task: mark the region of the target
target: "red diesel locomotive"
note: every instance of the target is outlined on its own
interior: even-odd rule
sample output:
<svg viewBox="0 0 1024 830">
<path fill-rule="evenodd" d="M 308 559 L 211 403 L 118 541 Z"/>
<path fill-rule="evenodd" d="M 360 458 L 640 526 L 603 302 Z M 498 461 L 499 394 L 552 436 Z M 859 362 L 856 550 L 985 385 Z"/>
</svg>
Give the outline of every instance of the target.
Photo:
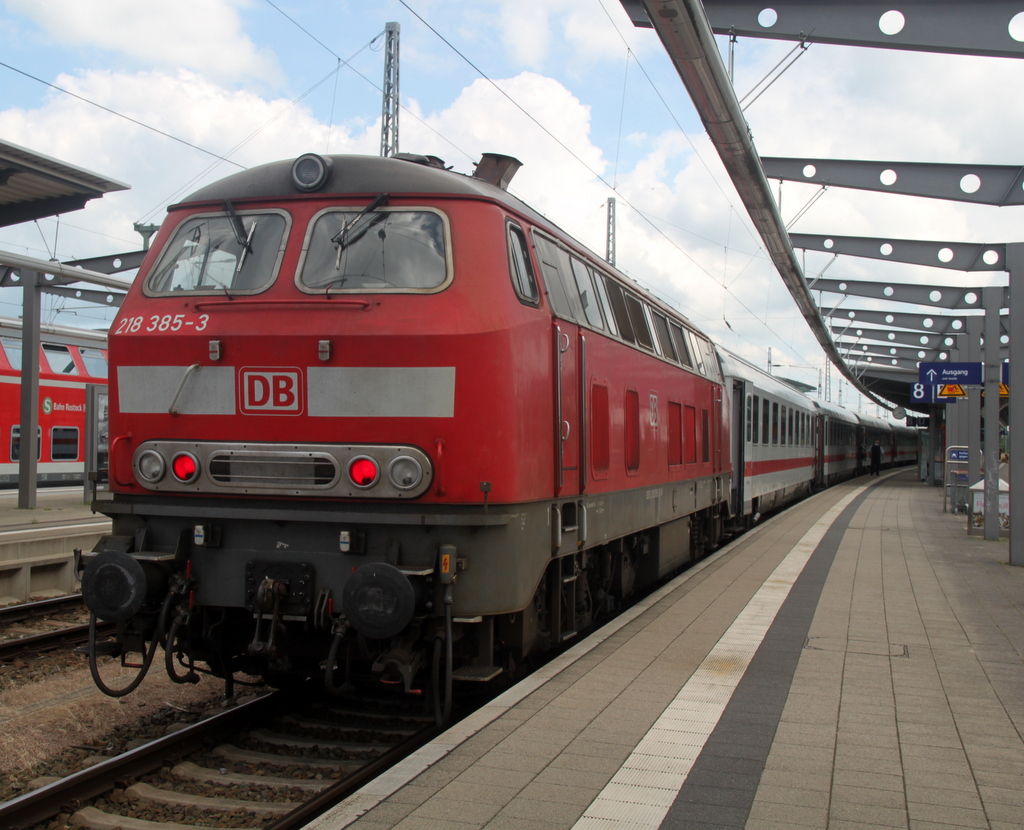
<svg viewBox="0 0 1024 830">
<path fill-rule="evenodd" d="M 95 507 L 113 519 L 113 531 L 84 558 L 83 593 L 94 616 L 119 623 L 116 642 L 91 646 L 96 683 L 113 695 L 131 690 L 107 688 L 96 669 L 96 653 L 144 653 L 146 669 L 165 640 L 167 671 L 182 682 L 204 669 L 230 681 L 236 671 L 270 678 L 321 674 L 332 691 L 351 679 L 372 677 L 411 690 L 431 686 L 440 714 L 454 679 L 483 681 L 512 670 L 531 654 L 568 640 L 640 587 L 694 560 L 717 543 L 734 511 L 729 406 L 719 360 L 710 341 L 685 319 L 605 264 L 505 189 L 519 162 L 486 154 L 472 177 L 453 173 L 432 157 L 403 155 L 390 158 L 307 155 L 233 174 L 173 206 L 110 332 L 110 496 Z"/>
</svg>

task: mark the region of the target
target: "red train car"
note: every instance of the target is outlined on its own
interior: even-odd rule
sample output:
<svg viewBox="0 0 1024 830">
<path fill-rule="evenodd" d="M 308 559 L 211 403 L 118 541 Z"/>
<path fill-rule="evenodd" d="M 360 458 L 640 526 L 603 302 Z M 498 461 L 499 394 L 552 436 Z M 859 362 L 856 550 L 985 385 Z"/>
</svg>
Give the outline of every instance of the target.
<svg viewBox="0 0 1024 830">
<path fill-rule="evenodd" d="M 604 263 L 503 188 L 518 162 L 486 155 L 473 177 L 452 173 L 430 157 L 306 156 L 231 175 L 173 206 L 110 332 L 111 500 L 96 503 L 114 521 L 114 531 L 85 559 L 84 594 L 97 615 L 120 622 L 117 650 L 140 650 L 168 632 L 171 650 L 229 679 L 238 670 L 278 678 L 285 673 L 324 674 L 328 686 L 337 687 L 346 669 L 418 689 L 433 664 L 433 685 L 493 678 L 534 652 L 569 639 L 639 587 L 703 554 L 721 535 L 731 487 L 728 410 L 719 363 L 710 341 L 685 319 Z"/>
<path fill-rule="evenodd" d="M 85 388 L 87 384 L 107 384 L 106 333 L 44 324 L 41 333 L 40 382 L 39 387 L 39 427 L 36 439 L 38 483 L 74 483 L 83 481 L 85 441 Z M 20 320 L 0 319 L 0 382 L 4 391 L 0 398 L 0 486 L 17 486 L 21 445 L 20 417 L 22 350 L 22 329 Z"/>
</svg>

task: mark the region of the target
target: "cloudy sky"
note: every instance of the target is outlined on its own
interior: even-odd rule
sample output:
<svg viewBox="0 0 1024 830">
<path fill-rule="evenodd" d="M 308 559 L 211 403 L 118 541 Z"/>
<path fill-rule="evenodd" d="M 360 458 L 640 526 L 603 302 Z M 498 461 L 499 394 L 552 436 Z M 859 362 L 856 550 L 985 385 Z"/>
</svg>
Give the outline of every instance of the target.
<svg viewBox="0 0 1024 830">
<path fill-rule="evenodd" d="M 0 137 L 132 186 L 59 219 L 0 229 L 0 249 L 60 260 L 138 249 L 141 241 L 131 224 L 161 221 L 167 206 L 204 183 L 253 165 L 306 152 L 377 154 L 380 142 L 382 33 L 388 20 L 401 24 L 400 150 L 436 154 L 465 174 L 484 151 L 506 153 L 525 162 L 510 188 L 594 250 L 603 255 L 607 198 L 618 198 L 617 262 L 622 270 L 669 301 L 712 336 L 763 367 L 770 347 L 779 373 L 817 385 L 824 359 L 760 244 L 654 32 L 634 29 L 616 0 L 210 0 L 2 0 L 0 18 Z M 761 155 L 1018 164 L 1024 115 L 1016 90 L 1024 89 L 1024 65 L 1019 61 L 815 45 L 745 112 Z M 790 229 L 794 231 L 994 243 L 1021 239 L 1020 208 L 989 208 L 831 189 Z M 982 284 L 984 279 L 884 263 L 842 260 L 829 267 L 829 277 Z M 736 52 L 736 88 L 742 97 L 791 49 L 793 44 L 741 39 Z M 102 325 L 103 310 L 49 299 L 45 320 L 68 325 Z M 811 186 L 786 183 L 782 190 L 782 215 L 793 217 L 816 192 Z M 0 315 L 19 315 L 20 291 L 0 289 Z M 809 277 L 829 260 L 807 254 Z"/>
</svg>

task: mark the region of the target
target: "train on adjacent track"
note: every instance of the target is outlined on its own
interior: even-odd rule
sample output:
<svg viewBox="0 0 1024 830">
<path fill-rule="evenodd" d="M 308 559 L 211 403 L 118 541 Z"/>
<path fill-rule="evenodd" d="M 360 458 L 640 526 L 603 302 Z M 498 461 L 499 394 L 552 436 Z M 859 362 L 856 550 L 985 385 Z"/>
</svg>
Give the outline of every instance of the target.
<svg viewBox="0 0 1024 830">
<path fill-rule="evenodd" d="M 450 701 L 452 681 L 489 681 L 593 625 L 638 590 L 698 559 L 763 513 L 864 469 L 867 443 L 883 440 L 887 466 L 915 459 L 917 433 L 818 402 L 717 346 L 686 318 L 604 262 L 506 190 L 518 161 L 487 153 L 470 176 L 453 173 L 434 157 L 405 155 L 388 158 L 307 155 L 246 170 L 209 185 L 172 207 L 110 331 L 110 496 L 94 505 L 113 520 L 113 531 L 84 557 L 83 594 L 95 617 L 119 623 L 116 642 L 93 645 L 92 653 L 144 654 L 147 668 L 159 642 L 166 642 L 166 670 L 180 681 L 203 669 L 230 680 L 237 671 L 270 679 L 319 674 L 335 692 L 355 677 L 433 693 L 440 714 Z"/>
<path fill-rule="evenodd" d="M 39 386 L 39 425 L 36 438 L 37 480 L 39 484 L 82 483 L 84 468 L 86 407 L 86 387 L 90 384 L 107 385 L 106 332 L 43 324 L 41 331 Z M 22 326 L 20 320 L 0 318 L 0 383 L 4 391 L 0 398 L 0 488 L 17 486 L 19 478 L 21 415 Z"/>
</svg>

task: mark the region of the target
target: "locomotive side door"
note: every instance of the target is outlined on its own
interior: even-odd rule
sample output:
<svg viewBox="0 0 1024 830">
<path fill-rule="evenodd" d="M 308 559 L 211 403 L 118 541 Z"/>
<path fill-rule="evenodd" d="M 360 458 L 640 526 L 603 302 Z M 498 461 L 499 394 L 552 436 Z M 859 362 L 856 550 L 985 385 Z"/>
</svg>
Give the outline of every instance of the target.
<svg viewBox="0 0 1024 830">
<path fill-rule="evenodd" d="M 582 463 L 580 450 L 585 444 L 585 437 L 582 433 L 584 422 L 581 403 L 585 373 L 581 367 L 585 347 L 580 328 L 575 321 L 584 318 L 580 297 L 573 279 L 569 254 L 553 240 L 534 231 L 533 235 L 545 292 L 553 315 L 552 326 L 553 423 L 554 496 L 571 496 L 580 493 L 582 488 Z"/>
<path fill-rule="evenodd" d="M 554 322 L 555 382 L 555 449 L 556 479 L 555 496 L 575 495 L 581 491 L 582 480 L 580 450 L 582 439 L 582 420 L 580 416 L 581 385 L 582 375 L 579 368 L 585 342 L 577 327 L 562 320 Z"/>
</svg>

